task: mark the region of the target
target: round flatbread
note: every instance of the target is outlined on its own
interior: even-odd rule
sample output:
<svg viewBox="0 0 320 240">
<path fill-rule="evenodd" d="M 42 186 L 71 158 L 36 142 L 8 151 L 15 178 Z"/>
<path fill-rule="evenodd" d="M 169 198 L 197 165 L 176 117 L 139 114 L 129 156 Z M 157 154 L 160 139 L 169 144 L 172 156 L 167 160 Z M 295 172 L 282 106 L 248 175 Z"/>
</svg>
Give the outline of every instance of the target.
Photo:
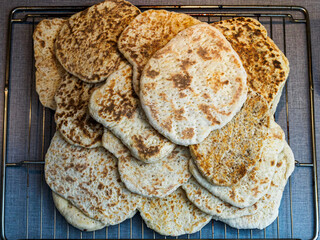
<svg viewBox="0 0 320 240">
<path fill-rule="evenodd" d="M 202 143 L 190 146 L 190 151 L 195 162 L 201 174 L 205 177 L 207 181 L 215 185 L 224 186 L 232 186 L 237 184 L 255 165 L 261 158 L 262 148 L 264 142 L 268 137 L 271 115 L 266 100 L 259 94 L 250 91 L 247 100 L 239 113 L 225 126 L 221 129 L 213 131 Z"/>
<path fill-rule="evenodd" d="M 57 58 L 63 67 L 69 72 L 84 81 L 91 83 L 100 82 L 106 79 L 115 69 L 119 64 L 121 60 L 121 56 L 117 48 L 117 42 L 120 35 L 124 29 L 141 11 L 129 2 L 122 0 L 106 0 L 70 17 L 62 27 L 55 43 L 56 53 Z"/>
<path fill-rule="evenodd" d="M 56 93 L 55 100 L 57 104 L 57 108 L 55 114 L 55 120 L 57 127 L 57 129 L 70 144 L 90 148 L 101 146 L 101 140 L 103 132 L 103 126 L 97 122 L 89 115 L 88 108 L 89 101 L 91 94 L 100 86 L 93 84 L 86 83 L 73 76 L 70 74 L 66 74 L 59 87 Z"/>
<path fill-rule="evenodd" d="M 249 88 L 261 94 L 267 101 L 273 114 L 274 113 L 278 104 L 283 87 L 284 86 L 289 73 L 289 64 L 288 60 L 278 47 L 275 44 L 272 39 L 267 36 L 267 32 L 265 28 L 261 23 L 254 19 L 250 18 L 239 17 L 210 24 L 217 28 L 227 39 L 231 44 L 234 49 L 239 55 L 246 71 L 248 75 L 247 82 Z"/>
<path fill-rule="evenodd" d="M 126 189 L 121 181 L 117 168 L 117 161 L 112 155 L 103 148 L 93 148 L 91 149 L 73 146 L 69 144 L 64 140 L 59 132 L 56 132 L 51 142 L 45 158 L 45 178 L 48 185 L 53 191 L 69 201 L 82 212 L 87 216 L 93 219 L 101 222 L 106 225 L 112 225 L 117 224 L 131 217 L 135 214 L 141 199 L 138 195 L 132 193 Z"/>
<path fill-rule="evenodd" d="M 180 187 L 177 190 L 165 198 L 144 198 L 140 207 L 139 208 L 140 213 L 142 218 L 145 222 L 148 227 L 159 233 L 163 235 L 178 236 L 184 234 L 191 234 L 198 231 L 203 227 L 211 220 L 212 216 L 206 214 L 193 205 L 186 197 L 184 192 Z"/>
<path fill-rule="evenodd" d="M 68 223 L 82 231 L 95 231 L 104 228 L 106 225 L 99 221 L 90 218 L 83 214 L 79 209 L 74 206 L 68 201 L 63 198 L 57 194 L 53 192 L 52 191 L 52 195 L 54 203 L 56 207 L 62 216 L 65 218 Z"/>
<path fill-rule="evenodd" d="M 133 67 L 133 88 L 136 94 L 139 95 L 140 89 L 140 78 L 144 67 L 148 61 L 156 51 L 163 47 L 166 44 L 179 32 L 190 26 L 201 23 L 200 21 L 186 14 L 180 13 L 170 12 L 163 10 L 147 10 L 136 17 L 125 29 L 121 34 L 118 43 L 119 50 L 132 65 Z"/>
<path fill-rule="evenodd" d="M 237 218 L 229 219 L 218 218 L 214 216 L 213 218 L 221 221 L 227 224 L 232 227 L 240 229 L 253 229 L 251 228 L 261 229 L 265 228 L 271 224 L 277 218 L 282 196 L 287 180 L 292 173 L 294 169 L 295 160 L 292 151 L 286 142 L 285 146 L 279 157 L 279 160 L 274 177 L 271 183 L 272 189 L 261 199 L 262 203 L 261 209 L 254 214 Z"/>
<path fill-rule="evenodd" d="M 202 142 L 212 130 L 220 128 L 227 124 L 240 109 L 247 97 L 246 74 L 239 57 L 225 38 L 217 29 L 205 23 L 201 23 L 190 27 L 180 32 L 164 47 L 155 53 L 144 68 L 140 82 L 140 100 L 151 125 L 174 143 L 186 146 Z"/>
<path fill-rule="evenodd" d="M 156 131 L 149 123 L 146 119 L 144 112 L 141 108 L 139 99 L 135 94 L 132 88 L 132 67 L 127 61 L 123 68 L 115 72 L 109 76 L 105 84 L 100 88 L 94 91 L 90 99 L 89 108 L 91 116 L 118 137 L 131 152 L 132 156 L 146 163 L 156 162 L 170 154 L 174 148 L 175 145 Z"/>
<path fill-rule="evenodd" d="M 34 54 L 36 71 L 35 75 L 36 79 L 36 90 L 39 96 L 39 100 L 43 106 L 56 110 L 56 104 L 54 98 L 55 93 L 66 72 L 57 59 L 54 53 L 54 43 L 57 36 L 65 20 L 57 18 L 54 19 L 47 19 L 43 20 L 39 23 L 35 29 L 33 34 L 34 46 Z"/>
</svg>

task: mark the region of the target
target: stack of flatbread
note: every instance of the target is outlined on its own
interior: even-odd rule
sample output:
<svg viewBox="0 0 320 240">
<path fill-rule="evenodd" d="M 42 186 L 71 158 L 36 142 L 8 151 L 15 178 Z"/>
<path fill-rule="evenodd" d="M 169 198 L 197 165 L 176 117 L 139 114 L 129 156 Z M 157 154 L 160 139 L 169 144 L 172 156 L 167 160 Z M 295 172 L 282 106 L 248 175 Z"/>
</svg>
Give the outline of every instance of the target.
<svg viewBox="0 0 320 240">
<path fill-rule="evenodd" d="M 266 29 L 256 20 L 249 18 L 236 18 L 211 24 L 203 23 L 189 15 L 161 10 L 149 10 L 142 13 L 137 7 L 123 0 L 107 0 L 65 19 L 54 19 L 41 21 L 33 33 L 36 71 L 36 87 L 41 103 L 55 111 L 56 132 L 45 157 L 45 178 L 53 194 L 53 200 L 57 208 L 69 223 L 81 230 L 92 231 L 111 225 L 117 224 L 131 217 L 138 211 L 148 227 L 164 235 L 176 236 L 197 232 L 212 219 L 224 222 L 235 228 L 264 228 L 273 222 L 277 216 L 283 190 L 294 168 L 294 155 L 285 140 L 285 134 L 273 117 L 289 72 L 289 63 L 284 55 L 267 35 Z"/>
</svg>

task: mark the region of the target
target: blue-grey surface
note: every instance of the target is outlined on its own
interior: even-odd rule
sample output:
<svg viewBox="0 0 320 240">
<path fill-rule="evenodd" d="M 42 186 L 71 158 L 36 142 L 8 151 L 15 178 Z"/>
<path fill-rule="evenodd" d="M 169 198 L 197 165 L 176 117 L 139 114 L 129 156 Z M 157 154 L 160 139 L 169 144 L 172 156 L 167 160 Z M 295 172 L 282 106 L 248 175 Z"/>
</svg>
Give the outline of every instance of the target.
<svg viewBox="0 0 320 240">
<path fill-rule="evenodd" d="M 44 180 L 42 165 L 28 167 L 7 167 L 7 175 L 5 233 L 9 239 L 26 238 L 127 238 L 159 238 L 163 237 L 146 228 L 138 213 L 133 219 L 116 226 L 112 226 L 94 233 L 83 233 L 67 224 L 63 218 L 55 209 L 51 197 L 51 193 Z M 14 24 L 12 47 L 12 66 L 11 73 L 7 158 L 7 162 L 15 162 L 23 160 L 42 160 L 55 129 L 52 110 L 42 108 L 38 101 L 38 97 L 34 89 L 32 69 L 33 64 L 32 51 L 32 38 L 33 24 Z M 283 36 L 284 31 L 282 21 L 274 21 L 272 31 L 268 19 L 261 19 L 277 44 L 286 54 L 290 62 L 291 69 L 287 87 L 284 91 L 276 115 L 276 120 L 282 127 L 289 138 L 296 159 L 302 162 L 311 163 L 310 119 L 308 94 L 306 42 L 304 24 L 291 24 L 286 22 L 285 32 L 286 38 L 285 43 Z M 290 183 L 286 188 L 281 205 L 279 219 L 264 231 L 252 230 L 243 230 L 239 232 L 240 238 L 261 238 L 292 237 L 306 239 L 312 238 L 314 231 L 314 208 L 312 182 L 312 168 L 296 168 Z M 320 56 L 320 21 L 319 17 L 320 1 L 285 1 L 280 3 L 290 5 L 301 5 L 307 8 L 310 13 L 312 33 L 313 67 L 315 86 L 315 116 L 318 142 L 320 142 L 320 114 L 319 110 L 320 98 L 319 74 Z M 9 12 L 13 7 L 22 6 L 56 6 L 60 5 L 71 6 L 92 4 L 98 1 L 62 1 L 42 1 L 38 0 L 22 1 L 13 0 L 0 2 L 0 90 L 0 102 L 3 103 L 3 96 L 5 59 L 6 25 Z M 218 222 L 211 222 L 200 232 L 190 235 L 190 238 L 238 238 L 238 231 Z M 132 3 L 149 5 L 170 3 L 179 4 L 207 5 L 221 4 L 225 1 L 193 1 L 189 0 L 171 1 L 147 1 L 137 0 Z M 252 0 L 248 1 L 232 0 L 227 4 L 280 4 L 270 0 L 263 1 Z M 1 105 L 0 112 L 0 132 L 2 137 L 2 123 L 3 109 Z M 286 112 L 286 102 L 288 98 L 288 119 Z M 43 126 L 43 116 L 46 124 Z M 290 185 L 292 194 L 290 199 Z M 45 137 L 41 138 L 43 132 Z"/>
</svg>

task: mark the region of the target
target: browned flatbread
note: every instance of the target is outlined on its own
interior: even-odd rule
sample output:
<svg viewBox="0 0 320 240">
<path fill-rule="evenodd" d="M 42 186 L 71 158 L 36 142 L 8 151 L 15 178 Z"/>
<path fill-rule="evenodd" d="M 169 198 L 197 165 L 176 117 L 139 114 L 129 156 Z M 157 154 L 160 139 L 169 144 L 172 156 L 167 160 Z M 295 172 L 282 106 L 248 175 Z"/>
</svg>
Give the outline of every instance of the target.
<svg viewBox="0 0 320 240">
<path fill-rule="evenodd" d="M 86 83 L 78 79 L 78 78 L 67 73 L 61 83 L 56 93 L 55 98 L 57 105 L 55 116 L 55 121 L 58 129 L 68 143 L 78 146 L 86 147 L 90 148 L 94 147 L 101 146 L 101 143 L 103 131 L 103 126 L 90 117 L 88 109 L 89 99 L 91 95 L 99 86 L 95 84 Z"/>
<path fill-rule="evenodd" d="M 43 20 L 39 23 L 34 31 L 33 35 L 34 45 L 34 52 L 36 72 L 35 74 L 36 80 L 36 90 L 39 95 L 39 99 L 42 105 L 49 108 L 56 110 L 56 104 L 54 98 L 55 93 L 66 72 L 59 62 L 56 58 L 54 52 L 54 44 L 56 37 L 65 21 L 66 20 L 56 18 L 51 20 L 47 19 Z"/>
<path fill-rule="evenodd" d="M 153 55 L 144 68 L 140 81 L 140 95 L 141 104 L 151 125 L 163 135 L 176 144 L 187 146 L 200 143 L 208 136 L 211 131 L 221 128 L 229 122 L 241 108 L 247 97 L 246 74 L 239 57 L 230 44 L 220 31 L 206 23 L 202 23 L 190 27 L 180 32 L 167 44 Z"/>
<path fill-rule="evenodd" d="M 100 82 L 107 78 L 115 69 L 119 65 L 121 60 L 121 56 L 117 48 L 117 40 L 124 28 L 140 13 L 139 9 L 127 1 L 121 0 L 108 0 L 91 7 L 70 17 L 63 26 L 56 40 L 56 55 L 61 64 L 66 70 L 84 81 L 92 83 L 96 82 Z"/>
<path fill-rule="evenodd" d="M 221 186 L 231 186 L 237 184 L 254 166 L 261 157 L 262 149 L 264 142 L 268 136 L 270 124 L 271 114 L 266 101 L 259 93 L 249 92 L 248 97 L 244 105 L 238 114 L 225 126 L 221 129 L 213 131 L 210 134 L 202 143 L 189 146 L 191 154 L 197 166 L 201 173 L 210 183 Z"/>
<path fill-rule="evenodd" d="M 221 31 L 221 32 L 231 44 L 234 49 L 239 55 L 248 75 L 247 84 L 253 90 L 259 93 L 267 100 L 270 108 L 274 114 L 277 104 L 278 104 L 282 90 L 289 73 L 289 63 L 286 57 L 270 38 L 267 36 L 267 32 L 263 25 L 255 19 L 241 17 L 213 23 L 212 25 Z"/>
<path fill-rule="evenodd" d="M 105 225 L 112 225 L 117 224 L 133 216 L 141 200 L 140 196 L 132 193 L 126 189 L 120 178 L 117 168 L 117 159 L 113 157 L 111 153 L 107 152 L 103 147 L 91 149 L 73 146 L 69 144 L 64 140 L 59 132 L 56 132 L 51 142 L 45 158 L 45 178 L 47 183 L 51 189 L 65 199 L 69 201 L 84 214 L 92 219 L 100 221 Z"/>
<path fill-rule="evenodd" d="M 186 14 L 180 13 L 170 12 L 163 10 L 149 10 L 144 12 L 134 19 L 121 34 L 118 43 L 119 50 L 133 66 L 133 88 L 137 95 L 139 95 L 140 87 L 140 78 L 144 67 L 153 54 L 167 43 L 179 32 L 190 26 L 200 23 L 200 21 Z"/>
</svg>

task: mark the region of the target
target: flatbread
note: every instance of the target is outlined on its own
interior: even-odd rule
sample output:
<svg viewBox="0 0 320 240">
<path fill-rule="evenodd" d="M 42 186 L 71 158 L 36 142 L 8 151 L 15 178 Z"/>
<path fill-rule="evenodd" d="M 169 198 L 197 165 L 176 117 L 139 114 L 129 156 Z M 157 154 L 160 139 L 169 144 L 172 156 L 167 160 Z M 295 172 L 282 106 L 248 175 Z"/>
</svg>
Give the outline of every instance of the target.
<svg viewBox="0 0 320 240">
<path fill-rule="evenodd" d="M 261 157 L 262 147 L 264 142 L 268 136 L 268 131 L 270 124 L 271 114 L 265 99 L 259 94 L 250 91 L 247 100 L 239 113 L 225 126 L 221 129 L 213 131 L 202 143 L 190 146 L 190 151 L 195 162 L 200 172 L 206 179 L 210 183 L 220 186 L 231 186 L 235 185 L 250 171 Z"/>
<path fill-rule="evenodd" d="M 294 169 L 294 165 L 295 163 L 293 154 L 290 148 L 286 142 L 284 149 L 281 153 L 275 174 L 271 184 L 273 186 L 272 191 L 270 191 L 260 200 L 263 201 L 263 205 L 259 211 L 252 215 L 245 216 L 238 218 L 228 219 L 224 219 L 213 217 L 216 219 L 224 222 L 232 227 L 240 229 L 245 229 L 252 228 L 263 229 L 269 225 L 277 218 L 282 196 L 287 180 L 292 173 Z"/>
<path fill-rule="evenodd" d="M 251 215 L 257 212 L 261 206 L 260 199 L 254 204 L 249 207 L 243 208 L 234 207 L 230 204 L 223 201 L 216 197 L 205 188 L 200 185 L 194 177 L 191 177 L 188 182 L 182 185 L 182 189 L 185 191 L 186 195 L 191 202 L 202 211 L 210 215 L 214 215 L 215 217 L 226 218 L 224 219 L 232 218 L 236 218 L 247 215 Z"/>
<path fill-rule="evenodd" d="M 284 146 L 284 133 L 280 126 L 273 121 L 272 120 L 270 132 L 263 146 L 261 157 L 257 162 L 253 169 L 244 176 L 237 184 L 230 187 L 213 185 L 207 182 L 201 175 L 194 163 L 190 160 L 189 168 L 192 174 L 203 187 L 204 187 L 215 196 L 228 203 L 236 207 L 242 208 L 251 206 L 259 200 L 268 190 L 275 170 L 279 155 Z"/>
<path fill-rule="evenodd" d="M 78 146 L 91 148 L 101 146 L 101 140 L 103 132 L 103 126 L 90 117 L 88 110 L 89 99 L 92 93 L 99 87 L 98 85 L 86 83 L 80 80 L 76 77 L 70 74 L 66 74 L 59 87 L 56 93 L 55 98 L 57 105 L 55 116 L 55 120 L 58 130 L 69 143 Z"/>
<path fill-rule="evenodd" d="M 289 73 L 289 63 L 286 57 L 270 38 L 267 35 L 266 29 L 256 19 L 240 17 L 226 20 L 211 24 L 213 26 L 220 30 L 230 43 L 234 49 L 239 55 L 248 75 L 247 84 L 253 90 L 261 94 L 267 100 L 273 114 L 275 112 L 278 100 L 277 96 L 281 95 L 282 89 L 285 83 Z"/>
<path fill-rule="evenodd" d="M 229 122 L 240 109 L 247 97 L 246 74 L 239 57 L 225 38 L 218 30 L 205 23 L 201 23 L 190 27 L 180 32 L 164 47 L 155 53 L 144 68 L 140 82 L 140 100 L 151 125 L 163 135 L 173 142 L 177 144 L 186 146 L 202 142 L 212 130 L 219 129 Z"/>
<path fill-rule="evenodd" d="M 146 119 L 143 111 L 140 106 L 140 103 L 132 88 L 132 67 L 128 62 L 124 68 L 117 71 L 110 76 L 102 87 L 98 89 L 92 94 L 89 105 L 89 108 L 91 116 L 105 127 L 112 131 L 131 152 L 132 156 L 144 162 L 156 162 L 170 154 L 174 148 L 176 146 L 161 135 L 155 130 L 151 126 Z"/>
<path fill-rule="evenodd" d="M 121 34 L 118 41 L 118 46 L 119 50 L 132 65 L 133 67 L 133 88 L 136 94 L 139 95 L 140 87 L 140 78 L 144 67 L 155 52 L 160 49 L 166 44 L 179 32 L 190 26 L 201 23 L 200 21 L 186 14 L 180 13 L 170 12 L 163 10 L 147 10 L 136 17 L 124 30 Z"/>
<path fill-rule="evenodd" d="M 43 106 L 56 110 L 56 104 L 54 100 L 54 96 L 57 89 L 63 77 L 66 72 L 59 62 L 56 58 L 54 52 L 54 44 L 56 37 L 60 30 L 65 20 L 57 18 L 53 19 L 47 19 L 43 20 L 39 23 L 35 29 L 33 34 L 34 52 L 36 72 L 35 74 L 36 80 L 36 90 L 39 96 L 39 100 Z"/>
<path fill-rule="evenodd" d="M 177 236 L 184 234 L 190 234 L 199 231 L 203 227 L 211 220 L 212 216 L 208 215 L 201 211 L 190 202 L 181 188 L 178 188 L 177 190 L 165 198 L 164 199 L 158 198 L 144 198 L 140 207 L 139 208 L 140 213 L 142 218 L 145 222 L 147 226 L 160 234 L 164 235 Z"/>
<path fill-rule="evenodd" d="M 79 209 L 74 206 L 68 201 L 63 198 L 57 194 L 53 192 L 52 191 L 52 195 L 55 206 L 68 223 L 82 231 L 95 231 L 104 228 L 106 225 L 102 223 L 101 222 L 90 218 L 83 214 Z"/>
<path fill-rule="evenodd" d="M 118 168 L 120 175 L 122 181 L 130 191 L 146 197 L 158 197 L 162 198 L 165 197 L 173 192 L 184 183 L 187 182 L 191 175 L 188 168 L 188 163 L 191 158 L 188 148 L 178 146 L 173 150 L 169 156 L 162 159 L 158 162 L 154 163 L 144 163 L 131 156 L 130 152 L 109 130 L 105 129 L 102 142 L 104 147 L 112 153 L 118 158 Z"/>
<path fill-rule="evenodd" d="M 69 144 L 64 140 L 59 132 L 56 132 L 52 140 L 45 158 L 45 178 L 48 185 L 53 191 L 69 201 L 87 216 L 95 220 L 101 221 L 104 225 L 112 225 L 117 224 L 133 216 L 136 212 L 137 207 L 140 202 L 140 197 L 132 193 L 126 189 L 120 179 L 117 167 L 117 161 L 112 155 L 103 148 L 95 148 L 91 149 L 73 146 Z"/>
<path fill-rule="evenodd" d="M 69 72 L 84 81 L 91 83 L 100 82 L 104 80 L 116 69 L 120 62 L 122 57 L 117 49 L 117 40 L 123 30 L 141 11 L 129 2 L 121 0 L 108 0 L 94 5 L 83 11 L 75 14 L 68 19 L 62 27 L 55 43 L 57 58 L 63 67 Z"/>
</svg>

